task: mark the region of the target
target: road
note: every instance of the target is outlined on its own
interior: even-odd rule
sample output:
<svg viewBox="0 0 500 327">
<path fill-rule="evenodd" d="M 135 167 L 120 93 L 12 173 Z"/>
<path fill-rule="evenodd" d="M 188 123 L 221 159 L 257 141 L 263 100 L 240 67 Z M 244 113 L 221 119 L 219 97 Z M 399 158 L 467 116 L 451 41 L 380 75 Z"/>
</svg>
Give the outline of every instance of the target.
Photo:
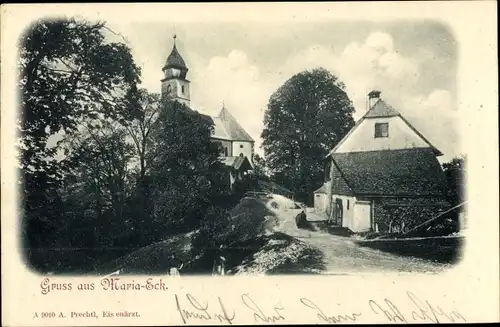
<svg viewBox="0 0 500 327">
<path fill-rule="evenodd" d="M 297 228 L 295 224 L 295 217 L 302 209 L 287 209 L 282 206 L 274 207 L 269 204 L 269 208 L 277 217 L 278 223 L 273 230 L 285 233 L 302 241 L 322 251 L 324 256 L 324 262 L 326 269 L 325 274 L 361 274 L 370 272 L 397 273 L 425 273 L 434 274 L 450 268 L 450 265 L 431 262 L 416 258 L 399 256 L 394 254 L 384 252 L 377 250 L 359 246 L 354 242 L 352 238 L 334 235 L 321 231 L 310 231 Z"/>
</svg>

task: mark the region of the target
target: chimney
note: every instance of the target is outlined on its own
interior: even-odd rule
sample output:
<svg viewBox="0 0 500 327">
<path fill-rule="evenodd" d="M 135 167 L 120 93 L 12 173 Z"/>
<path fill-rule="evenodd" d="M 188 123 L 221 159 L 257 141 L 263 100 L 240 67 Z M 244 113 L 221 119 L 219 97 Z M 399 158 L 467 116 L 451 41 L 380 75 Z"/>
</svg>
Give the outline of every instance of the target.
<svg viewBox="0 0 500 327">
<path fill-rule="evenodd" d="M 367 109 L 371 109 L 376 102 L 380 99 L 380 96 L 381 92 L 377 90 L 372 90 L 368 95 L 368 102 L 369 108 Z"/>
</svg>

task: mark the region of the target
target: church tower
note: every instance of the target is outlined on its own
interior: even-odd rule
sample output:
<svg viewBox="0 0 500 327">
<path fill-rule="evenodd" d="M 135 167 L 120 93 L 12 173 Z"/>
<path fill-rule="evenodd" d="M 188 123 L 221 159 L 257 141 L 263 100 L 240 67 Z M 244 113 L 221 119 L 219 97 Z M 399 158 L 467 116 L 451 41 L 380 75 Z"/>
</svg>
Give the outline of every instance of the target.
<svg viewBox="0 0 500 327">
<path fill-rule="evenodd" d="M 162 69 L 164 73 L 164 78 L 161 80 L 162 84 L 161 92 L 163 97 L 167 96 L 184 104 L 189 107 L 190 103 L 190 81 L 186 79 L 188 69 L 183 58 L 179 53 L 176 47 L 176 35 L 173 36 L 174 42 L 173 48 L 167 59 L 165 65 Z"/>
</svg>

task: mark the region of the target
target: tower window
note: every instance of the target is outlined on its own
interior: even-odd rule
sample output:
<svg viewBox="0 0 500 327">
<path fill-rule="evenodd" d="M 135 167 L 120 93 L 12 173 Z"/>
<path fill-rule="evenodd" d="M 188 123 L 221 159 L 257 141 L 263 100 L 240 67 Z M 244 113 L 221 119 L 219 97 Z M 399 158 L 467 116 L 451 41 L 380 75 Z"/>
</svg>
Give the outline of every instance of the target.
<svg viewBox="0 0 500 327">
<path fill-rule="evenodd" d="M 228 154 L 228 149 L 226 146 L 224 149 L 224 154 L 227 158 Z"/>
<path fill-rule="evenodd" d="M 375 138 L 389 137 L 388 136 L 388 123 L 375 123 Z"/>
<path fill-rule="evenodd" d="M 242 143 L 240 146 L 240 148 L 243 148 L 244 147 Z"/>
<path fill-rule="evenodd" d="M 182 94 L 186 93 L 185 92 L 185 86 L 183 85 L 182 84 L 181 89 Z"/>
<path fill-rule="evenodd" d="M 171 93 L 172 88 L 171 85 L 167 85 L 167 93 Z"/>
</svg>

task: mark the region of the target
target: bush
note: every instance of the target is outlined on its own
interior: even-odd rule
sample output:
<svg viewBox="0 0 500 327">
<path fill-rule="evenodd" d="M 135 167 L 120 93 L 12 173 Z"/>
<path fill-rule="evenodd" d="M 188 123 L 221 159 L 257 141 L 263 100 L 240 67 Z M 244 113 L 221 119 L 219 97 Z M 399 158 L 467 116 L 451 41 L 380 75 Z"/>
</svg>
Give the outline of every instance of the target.
<svg viewBox="0 0 500 327">
<path fill-rule="evenodd" d="M 203 256 L 203 261 L 210 262 L 220 255 L 227 256 L 227 251 L 242 246 L 247 242 L 254 239 L 263 234 L 265 228 L 264 226 L 265 216 L 271 214 L 262 201 L 250 198 L 243 198 L 231 211 L 218 207 L 213 206 L 209 208 L 200 223 L 200 227 L 199 231 L 192 241 L 192 256 Z"/>
</svg>

